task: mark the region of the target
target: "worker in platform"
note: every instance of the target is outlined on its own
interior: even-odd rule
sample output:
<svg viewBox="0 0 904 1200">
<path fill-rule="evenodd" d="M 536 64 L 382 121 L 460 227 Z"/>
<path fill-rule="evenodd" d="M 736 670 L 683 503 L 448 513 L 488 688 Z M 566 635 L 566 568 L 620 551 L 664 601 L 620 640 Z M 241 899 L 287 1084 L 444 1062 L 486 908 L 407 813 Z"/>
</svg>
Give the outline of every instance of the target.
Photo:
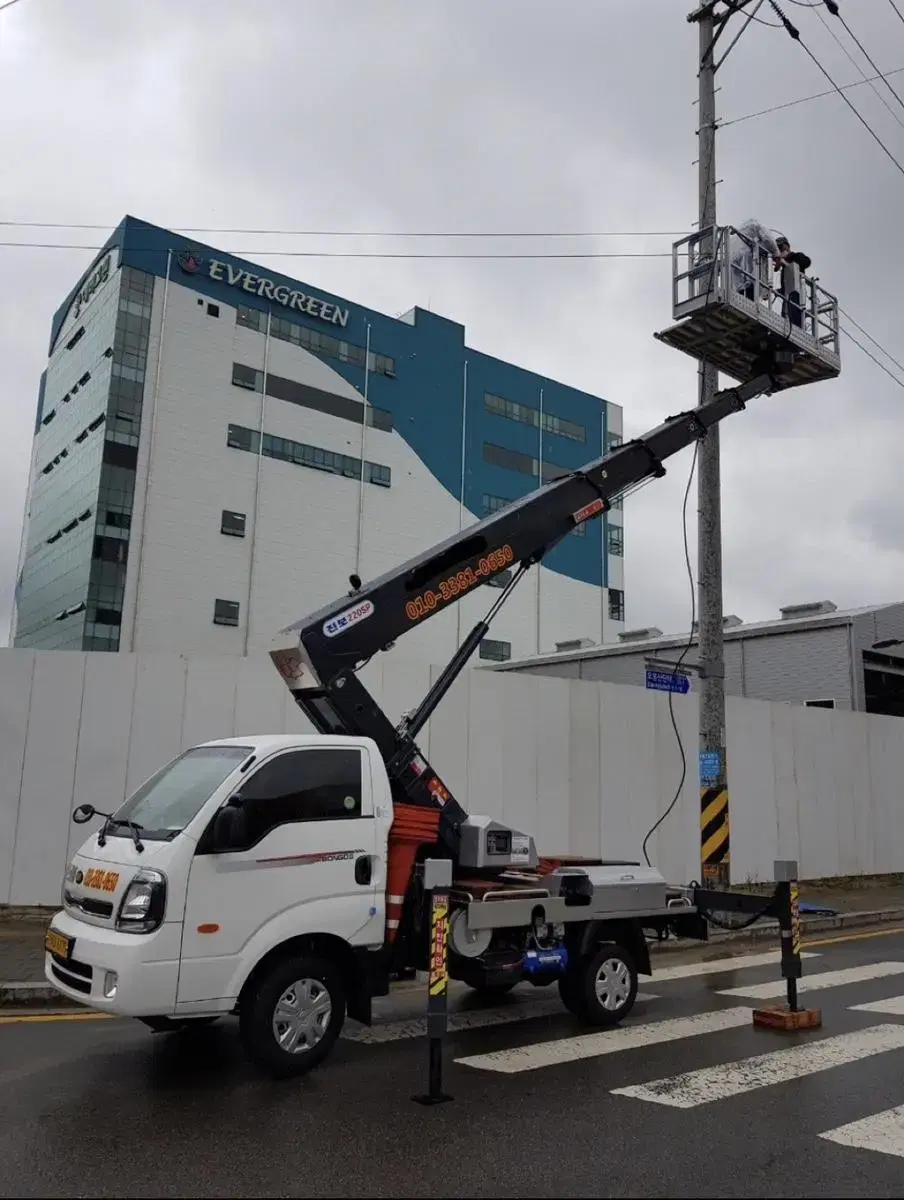
<svg viewBox="0 0 904 1200">
<path fill-rule="evenodd" d="M 731 263 L 732 287 L 752 302 L 755 297 L 755 278 L 760 277 L 760 297 L 763 302 L 768 301 L 770 285 L 770 257 L 775 261 L 778 256 L 778 248 L 775 239 L 769 229 L 755 219 L 748 219 L 731 233 L 729 247 Z"/>
<path fill-rule="evenodd" d="M 775 271 L 779 274 L 780 285 L 779 290 L 783 298 L 782 317 L 788 319 L 791 327 L 802 328 L 803 319 L 804 275 L 811 265 L 811 259 L 803 252 L 793 250 L 786 236 L 780 234 L 776 240 L 777 252 L 774 262 Z"/>
</svg>

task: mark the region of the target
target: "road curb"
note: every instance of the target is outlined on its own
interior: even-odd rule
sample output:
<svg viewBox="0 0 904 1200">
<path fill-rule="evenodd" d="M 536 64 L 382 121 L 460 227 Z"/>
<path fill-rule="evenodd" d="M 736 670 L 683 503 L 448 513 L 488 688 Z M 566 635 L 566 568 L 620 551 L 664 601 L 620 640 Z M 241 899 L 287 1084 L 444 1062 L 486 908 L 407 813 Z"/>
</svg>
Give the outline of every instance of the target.
<svg viewBox="0 0 904 1200">
<path fill-rule="evenodd" d="M 86 1007 L 70 1000 L 50 984 L 37 982 L 0 982 L 0 1008 L 9 1008 L 24 1009 L 52 1007 L 79 1010 Z"/>
</svg>

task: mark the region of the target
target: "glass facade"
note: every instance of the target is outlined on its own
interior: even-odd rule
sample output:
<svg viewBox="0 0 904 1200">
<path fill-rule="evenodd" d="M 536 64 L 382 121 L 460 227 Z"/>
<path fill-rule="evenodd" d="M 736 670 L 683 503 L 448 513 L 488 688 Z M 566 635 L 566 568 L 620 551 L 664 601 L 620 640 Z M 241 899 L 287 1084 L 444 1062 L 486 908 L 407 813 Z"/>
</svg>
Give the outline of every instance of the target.
<svg viewBox="0 0 904 1200">
<path fill-rule="evenodd" d="M 47 370 L 38 417 L 34 475 L 27 517 L 27 544 L 18 590 L 15 645 L 43 649 L 118 649 L 124 591 L 154 280 L 152 276 L 125 267 L 118 281 L 91 303 L 69 337 L 55 347 Z"/>
</svg>

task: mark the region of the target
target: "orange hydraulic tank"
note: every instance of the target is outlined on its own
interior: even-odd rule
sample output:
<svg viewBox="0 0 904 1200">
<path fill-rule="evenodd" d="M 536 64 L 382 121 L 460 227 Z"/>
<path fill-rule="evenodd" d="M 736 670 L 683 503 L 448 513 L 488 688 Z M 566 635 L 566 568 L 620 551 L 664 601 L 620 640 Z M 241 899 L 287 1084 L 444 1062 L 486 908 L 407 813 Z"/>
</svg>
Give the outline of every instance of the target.
<svg viewBox="0 0 904 1200">
<path fill-rule="evenodd" d="M 422 845 L 433 845 L 437 842 L 440 811 L 413 805 L 397 804 L 394 810 L 394 819 L 390 831 L 386 899 L 386 936 L 389 943 L 396 939 L 406 895 L 410 885 L 418 850 Z"/>
</svg>

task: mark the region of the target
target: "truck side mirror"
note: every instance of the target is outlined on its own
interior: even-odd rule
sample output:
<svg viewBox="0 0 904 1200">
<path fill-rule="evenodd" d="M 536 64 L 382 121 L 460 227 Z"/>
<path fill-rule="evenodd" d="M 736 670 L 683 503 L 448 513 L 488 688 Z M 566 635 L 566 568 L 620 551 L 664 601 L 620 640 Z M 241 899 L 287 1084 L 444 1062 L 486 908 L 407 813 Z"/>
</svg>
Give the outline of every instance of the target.
<svg viewBox="0 0 904 1200">
<path fill-rule="evenodd" d="M 221 853 L 242 848 L 247 841 L 247 817 L 239 803 L 233 798 L 224 807 L 220 808 L 215 816 L 211 832 L 212 849 L 214 853 Z"/>
</svg>

